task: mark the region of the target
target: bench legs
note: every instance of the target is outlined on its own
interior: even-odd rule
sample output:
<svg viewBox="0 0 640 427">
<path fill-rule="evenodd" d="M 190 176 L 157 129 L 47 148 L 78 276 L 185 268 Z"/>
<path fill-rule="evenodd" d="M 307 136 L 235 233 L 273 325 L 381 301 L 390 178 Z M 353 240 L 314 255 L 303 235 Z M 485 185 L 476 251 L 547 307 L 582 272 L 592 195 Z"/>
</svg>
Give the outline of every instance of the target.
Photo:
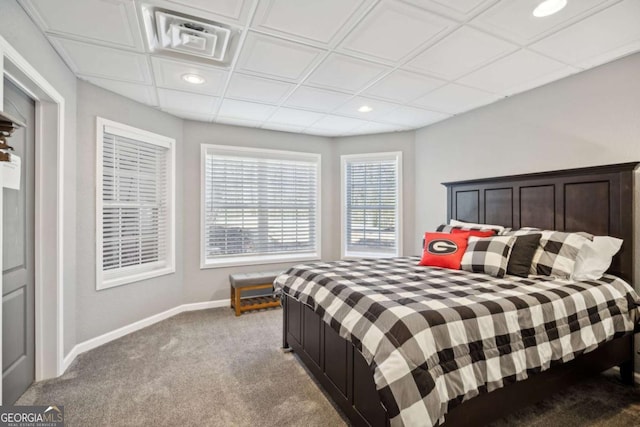
<svg viewBox="0 0 640 427">
<path fill-rule="evenodd" d="M 235 316 L 240 316 L 241 314 L 241 290 L 237 289 L 236 289 L 234 299 L 235 312 Z"/>
<path fill-rule="evenodd" d="M 243 291 L 248 291 L 262 289 L 268 289 L 273 287 L 273 283 L 266 283 L 268 284 L 257 285 L 238 288 L 231 287 L 230 296 L 231 306 L 235 311 L 235 316 L 240 316 L 242 312 L 253 310 L 280 306 L 280 301 L 278 297 L 266 296 L 250 298 L 246 299 L 247 304 L 243 307 L 241 297 Z"/>
<path fill-rule="evenodd" d="M 231 287 L 230 290 L 230 307 L 234 309 L 235 310 L 235 314 L 236 316 L 240 316 L 241 312 L 241 301 L 240 299 L 241 295 L 241 291 Z"/>
</svg>

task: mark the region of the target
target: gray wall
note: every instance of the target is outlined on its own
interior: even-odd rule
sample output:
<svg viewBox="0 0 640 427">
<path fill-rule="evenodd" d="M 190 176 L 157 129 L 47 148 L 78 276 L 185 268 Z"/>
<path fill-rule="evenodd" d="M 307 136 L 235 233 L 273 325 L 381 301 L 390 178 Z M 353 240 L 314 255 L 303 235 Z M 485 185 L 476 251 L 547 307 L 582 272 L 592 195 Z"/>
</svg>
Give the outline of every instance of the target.
<svg viewBox="0 0 640 427">
<path fill-rule="evenodd" d="M 420 242 L 420 232 L 432 230 L 446 219 L 446 191 L 440 182 L 636 161 L 640 159 L 640 53 L 616 61 L 450 119 L 416 132 L 416 197 L 416 245 Z M 636 171 L 635 228 L 635 245 L 636 257 L 635 284 L 637 290 L 640 283 L 640 259 L 637 255 L 640 247 L 639 219 L 640 179 Z M 636 356 L 636 366 L 640 368 L 640 356 Z M 636 350 L 640 349 L 640 342 L 636 342 Z"/>
<path fill-rule="evenodd" d="M 622 59 L 495 103 L 491 105 L 447 120 L 416 132 L 416 182 L 419 189 L 416 193 L 416 244 L 420 241 L 420 232 L 432 230 L 446 219 L 446 191 L 440 182 L 626 162 L 640 161 L 640 53 Z"/>
<path fill-rule="evenodd" d="M 76 343 L 75 319 L 76 303 L 76 277 L 74 268 L 76 249 L 76 170 L 73 166 L 76 162 L 76 140 L 75 136 L 76 120 L 76 78 L 57 54 L 43 35 L 15 0 L 0 0 L 0 35 L 8 41 L 65 99 L 65 119 L 64 162 L 66 166 L 64 173 L 64 204 L 65 208 L 63 244 L 64 264 L 70 267 L 63 270 L 64 330 L 64 349 L 66 355 Z M 45 286 L 51 286 L 51 282 L 45 282 Z M 54 233 L 56 229 L 44 231 Z"/>
<path fill-rule="evenodd" d="M 334 161 L 334 145 L 329 138 L 298 134 L 190 121 L 185 121 L 184 130 L 184 161 L 183 165 L 184 187 L 184 302 L 187 303 L 225 299 L 229 297 L 229 288 L 228 275 L 233 272 L 243 272 L 284 269 L 292 265 L 291 263 L 200 269 L 200 230 L 201 144 L 214 144 L 317 153 L 321 154 L 321 187 L 322 191 L 321 204 L 322 259 L 329 260 L 339 257 L 339 247 L 335 243 L 339 225 L 339 217 L 335 213 L 339 206 L 331 190 L 340 176 Z"/>
<path fill-rule="evenodd" d="M 414 226 L 415 206 L 414 200 L 415 188 L 415 164 L 414 160 L 415 150 L 415 131 L 403 132 L 335 138 L 335 155 L 334 160 L 336 171 L 336 179 L 333 191 L 336 196 L 335 201 L 335 211 L 331 213 L 335 215 L 337 223 L 336 258 L 340 256 L 340 208 L 341 186 L 340 172 L 342 155 L 368 153 L 401 151 L 403 160 L 402 171 L 402 193 L 403 197 L 402 218 L 402 231 L 403 255 L 407 256 L 419 254 L 420 246 L 415 247 L 415 230 Z"/>
<path fill-rule="evenodd" d="M 78 107 L 77 122 L 78 157 L 77 168 L 78 179 L 77 218 L 77 231 L 79 238 L 77 244 L 77 276 L 79 285 L 77 289 L 77 342 L 81 342 L 182 304 L 183 285 L 183 175 L 182 170 L 184 146 L 183 137 L 183 121 L 177 118 L 82 81 L 77 82 L 77 103 Z M 105 118 L 176 139 L 176 273 L 107 289 L 96 291 L 95 275 L 96 261 L 95 236 L 96 130 L 96 115 Z"/>
<path fill-rule="evenodd" d="M 78 343 L 184 303 L 214 301 L 229 298 L 229 273 L 287 268 L 291 263 L 200 269 L 200 168 L 201 144 L 215 144 L 319 153 L 322 157 L 321 182 L 322 195 L 321 200 L 322 260 L 338 259 L 340 255 L 340 155 L 345 154 L 388 151 L 403 151 L 403 182 L 405 194 L 414 194 L 413 174 L 414 132 L 336 139 L 315 136 L 180 120 L 79 80 L 78 87 L 78 177 L 85 177 L 78 182 L 78 236 L 89 236 L 78 241 L 78 302 L 77 315 Z M 175 275 L 161 277 L 100 291 L 95 291 L 95 138 L 95 116 L 102 117 L 173 137 L 178 140 L 177 165 L 177 271 Z M 414 205 L 412 196 L 404 198 L 404 249 L 407 254 L 416 253 L 412 246 Z"/>
</svg>

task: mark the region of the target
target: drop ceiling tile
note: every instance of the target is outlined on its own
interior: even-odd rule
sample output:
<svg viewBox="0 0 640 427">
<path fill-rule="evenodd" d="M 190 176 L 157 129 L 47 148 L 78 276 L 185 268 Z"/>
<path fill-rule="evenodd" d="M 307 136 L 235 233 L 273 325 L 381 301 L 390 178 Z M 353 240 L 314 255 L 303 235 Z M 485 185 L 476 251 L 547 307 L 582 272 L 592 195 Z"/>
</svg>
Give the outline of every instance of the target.
<svg viewBox="0 0 640 427">
<path fill-rule="evenodd" d="M 358 96 L 352 99 L 336 110 L 334 112 L 341 115 L 356 117 L 365 120 L 375 120 L 380 117 L 384 116 L 389 112 L 398 107 L 400 105 L 387 102 Z M 372 111 L 366 113 L 358 111 L 359 108 L 365 105 L 372 108 Z"/>
<path fill-rule="evenodd" d="M 251 101 L 256 101 L 266 103 L 279 104 L 295 86 L 293 84 L 236 73 L 234 73 L 227 89 L 226 96 L 227 97 Z"/>
<path fill-rule="evenodd" d="M 356 130 L 358 134 L 367 134 L 384 133 L 401 131 L 407 129 L 402 126 L 384 123 L 374 122 L 369 122 L 358 128 Z"/>
<path fill-rule="evenodd" d="M 268 121 L 271 125 L 272 123 L 290 126 L 305 128 L 313 124 L 324 116 L 323 114 L 314 112 L 307 111 L 288 108 L 283 107 L 279 109 L 272 115 Z"/>
<path fill-rule="evenodd" d="M 349 92 L 357 92 L 379 77 L 383 74 L 390 70 L 390 68 L 370 62 L 339 54 L 333 53 L 326 58 L 315 70 L 305 82 L 308 84 L 330 89 L 343 90 Z"/>
<path fill-rule="evenodd" d="M 280 124 L 278 123 L 267 122 L 262 124 L 262 128 L 270 130 L 286 132 L 295 133 L 302 133 L 306 127 L 300 127 L 289 125 Z"/>
<path fill-rule="evenodd" d="M 358 12 L 366 5 L 370 4 L 373 0 L 332 0 L 310 1 L 272 0 L 264 0 L 259 3 L 252 25 L 256 29 L 303 42 L 327 46 L 340 36 L 344 31 L 346 24 L 354 19 Z"/>
<path fill-rule="evenodd" d="M 265 120 L 274 112 L 275 108 L 274 106 L 249 102 L 226 99 L 222 103 L 221 107 L 218 113 L 218 117 L 224 117 L 234 119 L 255 121 L 260 122 Z"/>
<path fill-rule="evenodd" d="M 25 9 L 44 31 L 50 33 L 90 42 L 142 52 L 144 48 L 134 3 L 129 1 L 75 0 L 22 0 L 21 3 Z"/>
<path fill-rule="evenodd" d="M 501 96 L 468 87 L 455 84 L 449 84 L 413 101 L 414 105 L 436 111 L 452 114 L 460 113 L 495 101 L 501 98 Z"/>
<path fill-rule="evenodd" d="M 413 0 L 403 0 L 409 3 L 455 19 L 459 21 L 465 21 L 475 16 L 485 10 L 493 4 L 494 4 L 499 0 Z"/>
<path fill-rule="evenodd" d="M 568 1 L 566 7 L 557 13 L 543 18 L 536 18 L 532 13 L 541 0 L 518 0 L 516 1 L 501 1 L 471 21 L 471 25 L 491 32 L 522 44 L 528 44 L 551 32 L 566 26 L 575 21 L 612 3 L 612 0 L 590 0 Z"/>
<path fill-rule="evenodd" d="M 407 106 L 402 106 L 386 115 L 382 121 L 402 126 L 412 127 L 415 128 L 425 126 L 450 117 L 450 115 L 438 112 Z"/>
<path fill-rule="evenodd" d="M 304 86 L 301 86 L 285 101 L 285 105 L 294 107 L 298 107 L 310 110 L 324 112 L 330 112 L 346 102 L 351 96 L 343 93 L 308 87 Z"/>
<path fill-rule="evenodd" d="M 498 58 L 516 50 L 518 46 L 482 32 L 468 27 L 462 27 L 420 54 L 406 66 L 417 71 L 422 71 L 447 80 L 454 80 Z"/>
<path fill-rule="evenodd" d="M 534 44 L 531 48 L 568 63 L 582 67 L 592 67 L 615 59 L 623 55 L 640 50 L 640 1 L 634 0 L 626 0 L 581 21 Z"/>
<path fill-rule="evenodd" d="M 170 109 L 161 109 L 170 114 L 183 119 L 195 121 L 211 122 L 214 116 L 213 113 L 207 114 L 201 114 L 193 112 L 185 111 Z"/>
<path fill-rule="evenodd" d="M 171 60 L 152 56 L 151 60 L 157 86 L 164 88 L 188 91 L 212 95 L 220 95 L 228 75 L 226 71 L 209 67 L 205 67 L 188 62 Z M 193 74 L 198 75 L 204 78 L 204 83 L 196 85 L 184 81 L 182 76 L 186 74 Z"/>
<path fill-rule="evenodd" d="M 374 60 L 394 64 L 412 53 L 417 52 L 420 48 L 457 25 L 456 23 L 411 5 L 394 1 L 382 1 L 371 11 L 345 39 L 340 46 L 340 50 L 348 54 L 363 55 Z"/>
<path fill-rule="evenodd" d="M 213 113 L 215 107 L 218 100 L 217 97 L 196 94 L 187 92 L 165 89 L 158 89 L 158 93 L 160 106 L 164 109 L 178 110 L 188 112 L 206 115 Z"/>
<path fill-rule="evenodd" d="M 421 95 L 445 84 L 446 81 L 402 70 L 396 70 L 387 75 L 363 92 L 366 95 L 394 102 L 405 103 L 410 101 Z"/>
<path fill-rule="evenodd" d="M 358 136 L 364 134 L 359 129 L 363 127 L 361 126 L 348 131 L 341 132 L 337 135 L 335 136 L 340 137 L 345 137 Z"/>
<path fill-rule="evenodd" d="M 544 74 L 539 77 L 515 86 L 511 89 L 511 94 L 519 93 L 542 86 L 549 83 L 556 81 L 582 71 L 581 69 L 568 66 L 566 66 L 548 74 Z"/>
<path fill-rule="evenodd" d="M 234 118 L 224 117 L 218 116 L 215 120 L 216 123 L 218 123 L 236 126 L 247 127 L 260 127 L 262 122 L 258 121 L 246 120 Z"/>
<path fill-rule="evenodd" d="M 132 83 L 111 80 L 93 77 L 90 77 L 86 79 L 93 84 L 143 104 L 151 106 L 157 106 L 158 104 L 155 87 Z"/>
<path fill-rule="evenodd" d="M 340 134 L 351 131 L 357 127 L 365 125 L 367 122 L 362 120 L 332 115 L 327 115 L 315 123 L 308 129 L 331 131 L 335 132 L 336 134 Z"/>
<path fill-rule="evenodd" d="M 75 41 L 67 39 L 50 36 L 50 40 L 70 68 L 77 74 L 87 76 L 98 77 L 138 83 L 151 84 L 152 82 L 149 64 L 146 55 Z"/>
<path fill-rule="evenodd" d="M 250 32 L 245 41 L 236 69 L 242 71 L 263 75 L 278 79 L 297 82 L 305 76 L 317 62 L 324 51 L 320 49 L 265 35 Z"/>
<path fill-rule="evenodd" d="M 576 70 L 561 63 L 530 51 L 522 49 L 458 80 L 462 84 L 498 94 L 509 95 L 520 91 L 529 89 L 570 74 Z"/>
<path fill-rule="evenodd" d="M 153 0 L 153 4 L 162 8 L 206 19 L 239 25 L 243 25 L 246 23 L 252 2 L 251 0 Z"/>
</svg>

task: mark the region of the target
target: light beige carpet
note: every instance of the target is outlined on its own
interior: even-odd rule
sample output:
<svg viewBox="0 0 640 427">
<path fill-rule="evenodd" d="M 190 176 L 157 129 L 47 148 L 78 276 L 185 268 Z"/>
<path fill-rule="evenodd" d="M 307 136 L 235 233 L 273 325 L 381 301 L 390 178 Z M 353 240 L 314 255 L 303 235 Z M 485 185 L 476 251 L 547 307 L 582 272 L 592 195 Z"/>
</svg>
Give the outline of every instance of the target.
<svg viewBox="0 0 640 427">
<path fill-rule="evenodd" d="M 248 313 L 236 318 L 230 309 L 222 308 L 181 314 L 80 355 L 63 377 L 35 384 L 19 399 L 18 404 L 64 404 L 67 426 L 340 426 L 347 423 L 292 354 L 281 352 L 282 313 L 280 309 Z M 640 426 L 640 389 L 621 385 L 614 376 L 602 375 L 498 422 L 497 426 L 575 427 L 582 426 Z"/>
</svg>

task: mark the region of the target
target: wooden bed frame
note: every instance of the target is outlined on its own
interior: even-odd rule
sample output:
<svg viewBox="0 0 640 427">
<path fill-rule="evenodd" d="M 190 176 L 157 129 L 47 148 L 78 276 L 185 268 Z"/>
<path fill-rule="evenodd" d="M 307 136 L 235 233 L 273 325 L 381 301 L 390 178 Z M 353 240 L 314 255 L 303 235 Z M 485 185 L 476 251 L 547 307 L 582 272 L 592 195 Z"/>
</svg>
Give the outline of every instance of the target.
<svg viewBox="0 0 640 427">
<path fill-rule="evenodd" d="M 612 263 L 610 271 L 632 284 L 634 276 L 633 240 L 633 193 L 634 171 L 638 162 L 622 164 L 475 180 L 444 183 L 447 188 L 448 217 L 470 222 L 496 224 L 514 228 L 527 226 L 564 231 L 585 231 L 599 235 L 610 235 L 624 239 L 623 247 Z M 360 353 L 351 343 L 341 337 L 310 308 L 285 294 L 283 301 L 283 347 L 293 349 L 303 363 L 355 426 L 388 426 L 390 420 L 380 401 L 373 379 L 373 373 Z M 445 427 L 483 425 L 549 396 L 553 393 L 585 378 L 618 365 L 624 383 L 633 384 L 634 372 L 634 335 L 630 333 L 604 344 L 594 351 L 521 381 L 491 392 L 482 394 L 451 409 L 446 416 Z"/>
</svg>

